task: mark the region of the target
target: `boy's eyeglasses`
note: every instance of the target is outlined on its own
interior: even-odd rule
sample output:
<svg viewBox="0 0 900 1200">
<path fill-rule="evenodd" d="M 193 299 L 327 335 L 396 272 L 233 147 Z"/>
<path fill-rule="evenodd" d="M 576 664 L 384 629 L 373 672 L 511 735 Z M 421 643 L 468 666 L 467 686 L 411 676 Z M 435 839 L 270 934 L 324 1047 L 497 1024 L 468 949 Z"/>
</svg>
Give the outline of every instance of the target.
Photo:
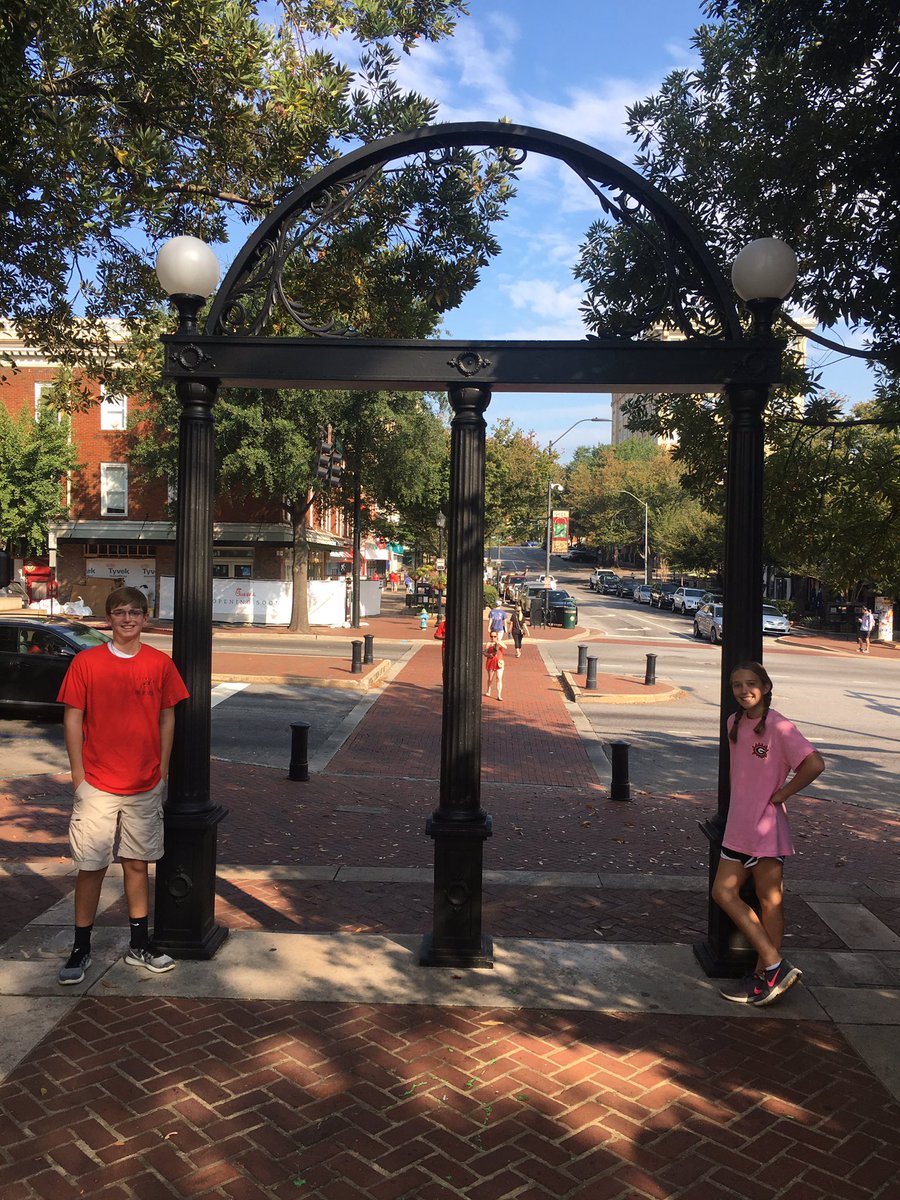
<svg viewBox="0 0 900 1200">
<path fill-rule="evenodd" d="M 129 609 L 116 609 L 111 611 L 110 616 L 118 618 L 139 618 L 145 615 L 143 610 Z"/>
</svg>

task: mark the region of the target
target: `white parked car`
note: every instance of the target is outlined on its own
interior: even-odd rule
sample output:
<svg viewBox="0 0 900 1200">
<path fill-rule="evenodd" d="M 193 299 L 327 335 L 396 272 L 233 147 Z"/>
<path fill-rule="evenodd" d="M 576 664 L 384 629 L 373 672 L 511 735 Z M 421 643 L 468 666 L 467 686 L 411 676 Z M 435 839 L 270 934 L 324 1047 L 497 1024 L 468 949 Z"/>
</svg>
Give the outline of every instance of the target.
<svg viewBox="0 0 900 1200">
<path fill-rule="evenodd" d="M 763 634 L 779 636 L 790 632 L 791 625 L 789 620 L 779 609 L 772 605 L 763 605 L 762 613 L 763 629 Z"/>
<path fill-rule="evenodd" d="M 683 615 L 697 610 L 705 593 L 705 589 L 682 587 L 677 588 L 673 596 L 673 611 Z"/>
</svg>

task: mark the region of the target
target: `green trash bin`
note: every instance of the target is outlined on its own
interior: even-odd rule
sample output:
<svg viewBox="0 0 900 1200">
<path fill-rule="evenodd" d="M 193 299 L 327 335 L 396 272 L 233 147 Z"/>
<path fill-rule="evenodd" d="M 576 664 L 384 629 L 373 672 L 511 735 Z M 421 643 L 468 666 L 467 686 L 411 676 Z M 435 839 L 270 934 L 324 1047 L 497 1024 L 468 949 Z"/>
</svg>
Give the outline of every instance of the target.
<svg viewBox="0 0 900 1200">
<path fill-rule="evenodd" d="M 562 611 L 562 627 L 565 629 L 574 629 L 577 625 L 577 608 L 567 608 Z"/>
</svg>

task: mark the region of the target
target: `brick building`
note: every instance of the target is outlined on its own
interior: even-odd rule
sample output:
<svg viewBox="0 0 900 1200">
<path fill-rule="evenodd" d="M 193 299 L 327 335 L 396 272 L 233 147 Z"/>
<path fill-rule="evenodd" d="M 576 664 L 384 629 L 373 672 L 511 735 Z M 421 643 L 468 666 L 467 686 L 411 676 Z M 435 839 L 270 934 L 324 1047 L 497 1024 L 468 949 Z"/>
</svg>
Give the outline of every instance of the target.
<svg viewBox="0 0 900 1200">
<path fill-rule="evenodd" d="M 76 595 L 86 580 L 115 578 L 147 589 L 152 602 L 158 598 L 163 580 L 175 576 L 175 524 L 167 517 L 168 487 L 165 481 L 145 479 L 129 461 L 129 444 L 138 433 L 128 397 L 108 395 L 97 384 L 91 389 L 98 402 L 87 411 L 72 414 L 72 438 L 80 465 L 62 482 L 67 518 L 50 523 L 48 534 L 49 553 L 45 561 L 55 574 L 61 599 Z M 271 500 L 239 501 L 225 495 L 217 496 L 214 527 L 214 579 L 289 581 L 291 531 L 282 508 Z M 26 346 L 10 326 L 0 326 L 0 355 L 17 363 L 18 371 L 6 371 L 0 390 L 5 409 L 15 417 L 26 407 L 38 413 L 43 393 L 55 383 L 59 366 L 37 349 Z M 316 580 L 336 574 L 349 540 L 346 518 L 340 510 L 328 510 L 320 521 L 312 508 L 309 515 L 309 579 Z M 17 574 L 30 565 L 12 549 Z"/>
</svg>

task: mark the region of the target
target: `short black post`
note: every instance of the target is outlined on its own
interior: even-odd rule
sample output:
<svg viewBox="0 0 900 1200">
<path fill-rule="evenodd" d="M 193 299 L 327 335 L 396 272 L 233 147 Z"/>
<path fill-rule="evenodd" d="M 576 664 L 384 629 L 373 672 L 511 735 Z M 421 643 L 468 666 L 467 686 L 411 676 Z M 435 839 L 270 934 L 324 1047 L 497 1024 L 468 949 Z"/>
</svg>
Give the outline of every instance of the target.
<svg viewBox="0 0 900 1200">
<path fill-rule="evenodd" d="M 363 643 L 359 640 L 353 640 L 351 643 L 352 656 L 351 665 L 351 673 L 355 674 L 362 673 L 362 649 Z"/>
<path fill-rule="evenodd" d="M 586 690 L 597 690 L 597 656 L 589 656 L 586 660 L 586 675 L 585 686 Z"/>
<path fill-rule="evenodd" d="M 577 648 L 578 652 L 578 659 L 576 673 L 580 675 L 585 674 L 587 667 L 587 658 L 588 646 L 585 644 L 579 644 Z"/>
<path fill-rule="evenodd" d="M 364 649 L 363 660 L 364 664 L 374 664 L 374 634 L 364 634 Z"/>
<path fill-rule="evenodd" d="M 288 779 L 294 781 L 309 781 L 308 754 L 308 740 L 310 724 L 305 722 L 293 722 L 290 727 L 292 732 L 291 751 Z"/>
<path fill-rule="evenodd" d="M 656 681 L 656 662 L 657 654 L 647 653 L 646 658 L 645 685 L 653 685 Z"/>
<path fill-rule="evenodd" d="M 629 775 L 629 754 L 630 744 L 623 741 L 613 741 L 611 745 L 611 763 L 612 769 L 610 793 L 610 799 L 614 801 L 627 801 L 631 799 Z"/>
</svg>

